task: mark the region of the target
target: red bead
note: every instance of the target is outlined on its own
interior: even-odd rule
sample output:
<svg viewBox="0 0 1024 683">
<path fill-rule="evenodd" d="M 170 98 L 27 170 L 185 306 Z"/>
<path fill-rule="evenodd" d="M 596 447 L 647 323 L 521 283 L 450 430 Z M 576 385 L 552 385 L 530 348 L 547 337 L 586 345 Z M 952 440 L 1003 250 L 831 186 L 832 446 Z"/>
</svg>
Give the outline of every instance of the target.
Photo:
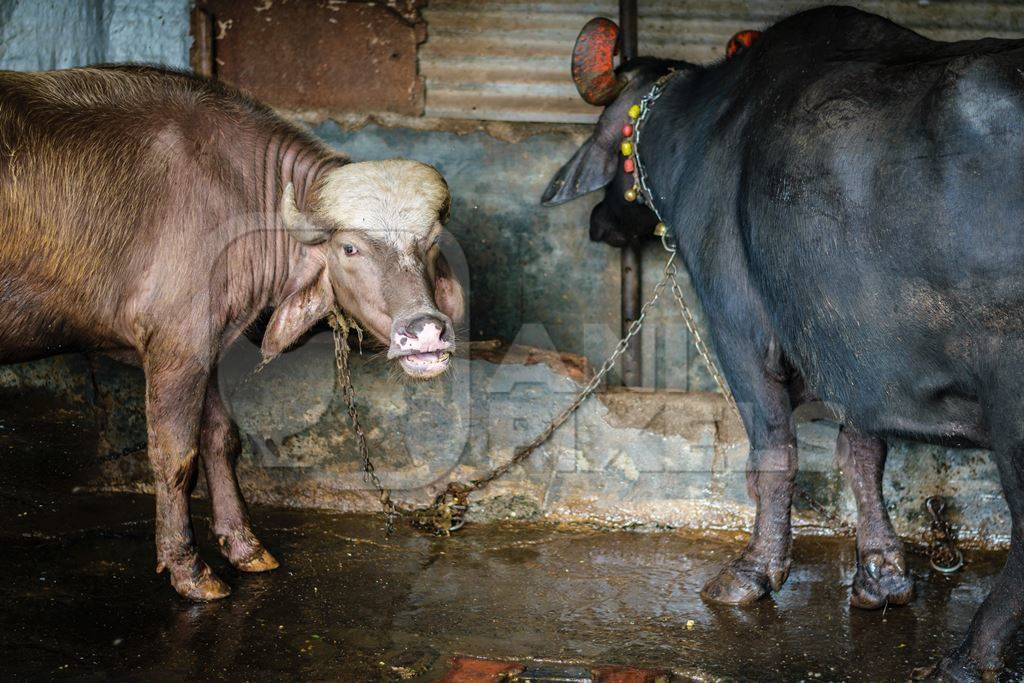
<svg viewBox="0 0 1024 683">
<path fill-rule="evenodd" d="M 630 124 L 625 124 L 622 129 L 622 133 L 624 137 L 628 137 L 632 136 L 633 132 L 633 126 Z"/>
<path fill-rule="evenodd" d="M 633 173 L 635 169 L 634 159 L 630 158 L 626 158 L 623 163 L 623 168 L 626 173 Z"/>
</svg>

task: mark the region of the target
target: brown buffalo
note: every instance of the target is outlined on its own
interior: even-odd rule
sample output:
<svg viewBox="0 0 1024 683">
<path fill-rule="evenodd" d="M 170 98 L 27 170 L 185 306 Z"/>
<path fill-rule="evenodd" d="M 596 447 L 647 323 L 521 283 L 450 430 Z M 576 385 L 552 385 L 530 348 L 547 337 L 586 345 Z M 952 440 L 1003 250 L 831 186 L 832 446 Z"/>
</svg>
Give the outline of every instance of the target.
<svg viewBox="0 0 1024 683">
<path fill-rule="evenodd" d="M 463 315 L 462 291 L 436 245 L 451 202 L 445 181 L 433 167 L 407 160 L 352 163 L 257 103 L 224 86 L 184 74 L 143 67 L 102 67 L 38 73 L 0 72 L 0 362 L 17 362 L 65 352 L 95 350 L 128 353 L 145 369 L 149 453 L 155 479 L 157 571 L 169 570 L 174 589 L 187 598 L 205 600 L 227 596 L 229 589 L 197 554 L 188 501 L 201 457 L 213 504 L 213 528 L 225 558 L 242 571 L 272 570 L 278 564 L 253 533 L 233 469 L 241 442 L 215 387 L 218 357 L 266 307 L 275 309 L 261 345 L 265 358 L 280 353 L 337 306 L 357 318 L 412 377 L 428 378 L 445 371 L 453 344 L 453 323 Z"/>
</svg>

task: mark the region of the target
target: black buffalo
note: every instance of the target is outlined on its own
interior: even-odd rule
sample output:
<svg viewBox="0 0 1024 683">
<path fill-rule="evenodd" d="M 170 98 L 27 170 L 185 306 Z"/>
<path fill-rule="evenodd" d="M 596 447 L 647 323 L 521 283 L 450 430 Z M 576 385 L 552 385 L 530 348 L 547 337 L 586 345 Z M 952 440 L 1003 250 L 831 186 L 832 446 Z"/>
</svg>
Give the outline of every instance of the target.
<svg viewBox="0 0 1024 683">
<path fill-rule="evenodd" d="M 632 181 L 623 171 L 618 149 L 627 112 L 665 73 L 676 71 L 644 123 L 638 153 L 647 170 L 654 203 L 665 219 L 706 313 L 714 348 L 737 399 L 750 440 L 749 489 L 758 506 L 755 528 L 746 549 L 703 589 L 708 600 L 735 603 L 752 601 L 784 583 L 790 567 L 790 509 L 797 463 L 792 411 L 807 400 L 826 400 L 841 417 L 841 466 L 851 477 L 861 517 L 853 603 L 868 606 L 907 601 L 912 591 L 901 545 L 886 515 L 879 488 L 889 437 L 992 449 L 1012 516 L 1012 543 L 1007 563 L 960 646 L 942 661 L 939 671 L 950 680 L 972 680 L 1001 667 L 1003 650 L 1024 615 L 1024 186 L 1024 41 L 990 39 L 950 43 L 932 41 L 882 18 L 850 8 L 828 7 L 802 13 L 773 25 L 748 49 L 730 60 L 708 66 L 643 58 L 609 77 L 586 50 L 602 47 L 593 35 L 581 35 L 573 68 L 582 94 L 606 107 L 593 136 L 555 176 L 543 200 L 553 205 L 603 187 L 610 189 L 592 217 L 591 235 L 622 242 L 633 236 L 614 226 L 629 210 L 647 232 L 654 215 L 621 199 Z"/>
</svg>

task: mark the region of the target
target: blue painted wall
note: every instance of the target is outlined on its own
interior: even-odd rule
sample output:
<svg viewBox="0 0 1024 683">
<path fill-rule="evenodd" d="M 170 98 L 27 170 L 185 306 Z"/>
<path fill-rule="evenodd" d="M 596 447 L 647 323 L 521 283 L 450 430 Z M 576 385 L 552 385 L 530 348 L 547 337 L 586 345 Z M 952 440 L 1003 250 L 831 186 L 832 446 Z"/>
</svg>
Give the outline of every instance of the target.
<svg viewBox="0 0 1024 683">
<path fill-rule="evenodd" d="M 105 62 L 136 62 L 159 63 L 178 68 L 188 67 L 190 0 L 0 0 L 0 68 L 15 70 L 41 70 L 65 68 Z"/>
</svg>

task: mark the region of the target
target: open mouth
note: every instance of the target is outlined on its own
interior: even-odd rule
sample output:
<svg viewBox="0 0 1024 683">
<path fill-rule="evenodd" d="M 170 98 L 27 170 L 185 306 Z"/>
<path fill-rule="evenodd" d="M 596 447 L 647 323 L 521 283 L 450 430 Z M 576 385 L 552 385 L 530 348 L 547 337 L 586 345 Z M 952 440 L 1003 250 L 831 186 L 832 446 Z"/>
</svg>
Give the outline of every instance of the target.
<svg viewBox="0 0 1024 683">
<path fill-rule="evenodd" d="M 407 374 L 417 377 L 432 377 L 444 371 L 448 366 L 451 354 L 447 351 L 430 351 L 432 352 L 415 353 L 399 357 L 399 362 Z"/>
</svg>

